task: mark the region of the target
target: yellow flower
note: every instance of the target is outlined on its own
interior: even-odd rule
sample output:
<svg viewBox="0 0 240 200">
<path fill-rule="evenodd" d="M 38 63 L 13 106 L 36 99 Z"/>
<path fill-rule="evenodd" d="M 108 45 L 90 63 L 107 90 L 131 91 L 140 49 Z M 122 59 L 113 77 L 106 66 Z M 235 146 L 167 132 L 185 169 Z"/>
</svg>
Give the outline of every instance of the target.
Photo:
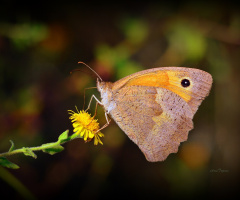
<svg viewBox="0 0 240 200">
<path fill-rule="evenodd" d="M 85 142 L 90 141 L 94 138 L 94 145 L 97 145 L 98 143 L 103 144 L 101 140 L 100 141 L 100 137 L 104 137 L 104 134 L 100 132 L 98 132 L 99 128 L 99 124 L 95 118 L 90 116 L 90 114 L 83 110 L 75 112 L 71 110 L 69 110 L 69 114 L 71 114 L 72 115 L 68 118 L 71 120 L 74 130 L 73 131 L 74 133 L 79 135 L 84 138 Z"/>
</svg>

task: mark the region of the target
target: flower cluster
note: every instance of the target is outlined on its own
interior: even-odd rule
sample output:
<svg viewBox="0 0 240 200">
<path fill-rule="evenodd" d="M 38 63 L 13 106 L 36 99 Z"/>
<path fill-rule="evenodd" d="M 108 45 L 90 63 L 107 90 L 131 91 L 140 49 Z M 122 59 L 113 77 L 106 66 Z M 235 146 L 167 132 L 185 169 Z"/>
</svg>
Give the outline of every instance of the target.
<svg viewBox="0 0 240 200">
<path fill-rule="evenodd" d="M 99 131 L 99 124 L 95 118 L 90 116 L 90 114 L 83 110 L 75 112 L 71 110 L 69 110 L 69 114 L 72 115 L 68 118 L 71 120 L 74 130 L 73 130 L 75 134 L 77 134 L 81 137 L 83 137 L 85 142 L 91 141 L 94 137 L 94 145 L 97 145 L 98 143 L 103 144 L 101 140 L 100 141 L 100 137 L 104 137 L 104 134 L 100 132 Z"/>
</svg>

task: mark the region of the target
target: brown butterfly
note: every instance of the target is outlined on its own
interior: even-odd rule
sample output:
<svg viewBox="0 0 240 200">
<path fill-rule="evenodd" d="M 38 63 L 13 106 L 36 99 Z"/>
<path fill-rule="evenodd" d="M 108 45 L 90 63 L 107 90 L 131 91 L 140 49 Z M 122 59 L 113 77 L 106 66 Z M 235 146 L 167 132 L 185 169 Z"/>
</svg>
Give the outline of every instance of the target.
<svg viewBox="0 0 240 200">
<path fill-rule="evenodd" d="M 197 69 L 181 67 L 163 67 L 150 69 L 138 72 L 121 79 L 113 83 L 101 81 L 101 78 L 97 80 L 97 88 L 101 96 L 101 101 L 97 100 L 95 96 L 93 96 L 99 104 L 103 106 L 105 110 L 105 114 L 110 116 L 128 136 L 141 150 L 144 154 L 147 160 L 153 162 L 165 160 L 170 153 L 176 153 L 181 142 L 186 141 L 188 137 L 188 133 L 193 127 L 193 117 L 201 103 L 209 93 L 212 85 L 212 76 L 207 72 Z M 107 122 L 110 124 L 106 115 Z"/>
</svg>

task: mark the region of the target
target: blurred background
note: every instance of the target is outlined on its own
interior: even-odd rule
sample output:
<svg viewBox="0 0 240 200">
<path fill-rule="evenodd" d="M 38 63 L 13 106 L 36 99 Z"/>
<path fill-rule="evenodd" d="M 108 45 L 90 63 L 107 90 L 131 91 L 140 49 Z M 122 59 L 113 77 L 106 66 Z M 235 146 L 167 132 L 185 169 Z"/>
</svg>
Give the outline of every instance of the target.
<svg viewBox="0 0 240 200">
<path fill-rule="evenodd" d="M 210 95 L 203 102 L 193 120 L 195 127 L 190 133 L 188 141 L 182 143 L 177 154 L 171 154 L 165 162 L 149 163 L 139 149 L 120 129 L 114 122 L 102 131 L 106 136 L 102 139 L 104 145 L 95 146 L 80 139 L 64 144 L 65 150 L 53 156 L 39 152 L 37 160 L 21 155 L 9 157 L 10 161 L 19 165 L 21 169 L 13 170 L 0 168 L 0 187 L 1 197 L 8 197 L 14 199 L 55 199 L 59 198 L 78 199 L 101 199 L 112 198 L 116 199 L 145 198 L 151 199 L 170 198 L 186 199 L 195 198 L 218 198 L 236 195 L 239 187 L 240 167 L 240 134 L 239 120 L 240 116 L 240 66 L 240 11 L 238 5 L 227 2 L 204 3 L 199 1 L 174 3 L 158 2 L 130 3 L 126 5 L 94 3 L 86 3 L 71 0 L 66 3 L 59 2 L 46 4 L 34 1 L 20 4 L 13 1 L 2 1 L 0 8 L 0 152 L 8 151 L 10 144 L 9 140 L 13 140 L 17 148 L 34 146 L 56 141 L 59 135 L 68 128 L 72 133 L 72 128 L 67 110 L 75 110 L 75 106 L 82 110 L 84 88 L 96 86 L 96 76 L 83 65 L 76 64 L 80 60 L 90 65 L 105 81 L 114 81 L 138 71 L 155 67 L 170 66 L 182 66 L 202 69 L 212 74 L 214 82 Z M 106 124 L 103 110 L 100 106 L 97 117 L 101 125 Z M 85 98 L 87 103 L 92 94 L 99 95 L 96 89 L 86 90 Z M 82 71 L 69 74 L 74 68 Z M 94 105 L 91 111 L 94 113 Z"/>
</svg>

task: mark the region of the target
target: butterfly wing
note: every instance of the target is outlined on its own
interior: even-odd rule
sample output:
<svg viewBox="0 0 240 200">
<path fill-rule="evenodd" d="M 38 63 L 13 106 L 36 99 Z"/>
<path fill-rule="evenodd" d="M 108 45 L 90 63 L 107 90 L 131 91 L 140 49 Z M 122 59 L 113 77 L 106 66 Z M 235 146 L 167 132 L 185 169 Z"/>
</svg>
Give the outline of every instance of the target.
<svg viewBox="0 0 240 200">
<path fill-rule="evenodd" d="M 165 67 L 161 68 L 157 68 L 141 71 L 126 77 L 114 83 L 98 82 L 97 86 L 102 98 L 102 103 L 107 113 L 109 113 L 120 127 L 129 137 L 133 141 L 138 145 L 149 161 L 160 161 L 165 159 L 170 153 L 177 152 L 180 142 L 187 140 L 188 133 L 193 127 L 192 119 L 199 106 L 203 100 L 208 94 L 211 88 L 212 82 L 212 78 L 210 74 L 198 69 L 179 67 Z M 190 83 L 189 87 L 182 87 L 182 81 L 187 79 Z"/>
<path fill-rule="evenodd" d="M 167 89 L 175 93 L 188 103 L 194 114 L 203 100 L 207 95 L 208 95 L 212 85 L 212 76 L 208 73 L 204 71 L 198 69 L 181 67 L 163 67 L 159 68 L 155 68 L 142 71 L 135 73 L 124 78 L 114 83 L 112 90 L 117 91 L 124 87 L 129 86 L 147 86 Z M 182 87 L 181 81 L 185 79 L 190 80 L 190 87 Z"/>
<path fill-rule="evenodd" d="M 165 160 L 170 153 L 177 152 L 180 142 L 187 140 L 188 133 L 193 127 L 192 119 L 193 115 L 189 106 L 182 98 L 167 89 L 144 86 L 125 86 L 113 98 L 116 103 L 115 109 L 111 110 L 110 114 L 119 126 L 128 136 L 132 141 L 136 143 L 144 154 L 147 160 L 152 161 L 152 162 Z"/>
</svg>

